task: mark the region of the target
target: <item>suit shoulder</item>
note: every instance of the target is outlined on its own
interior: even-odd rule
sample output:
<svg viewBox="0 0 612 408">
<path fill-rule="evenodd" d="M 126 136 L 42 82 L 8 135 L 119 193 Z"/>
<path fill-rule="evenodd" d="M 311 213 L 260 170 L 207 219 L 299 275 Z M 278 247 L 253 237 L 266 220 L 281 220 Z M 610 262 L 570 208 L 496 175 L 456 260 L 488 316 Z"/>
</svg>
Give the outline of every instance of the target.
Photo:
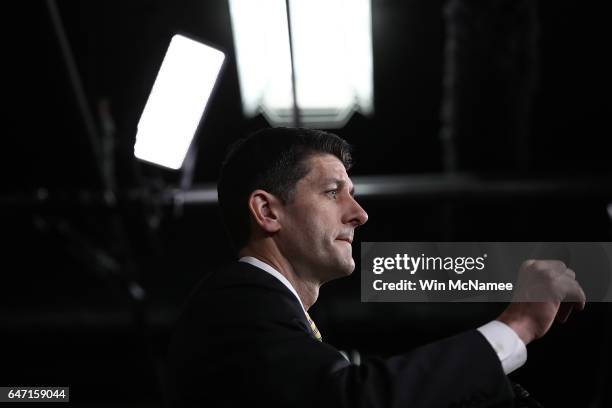
<svg viewBox="0 0 612 408">
<path fill-rule="evenodd" d="M 300 311 L 301 307 L 297 298 L 283 283 L 268 273 L 252 265 L 242 262 L 235 262 L 218 269 L 203 278 L 191 295 L 189 301 L 194 302 L 216 302 L 226 304 L 230 302 L 243 304 L 256 302 L 266 304 L 284 304 L 288 309 Z"/>
<path fill-rule="evenodd" d="M 228 330 L 234 327 L 242 330 L 250 328 L 282 328 L 305 332 L 309 331 L 301 305 L 293 293 L 274 277 L 257 268 L 247 264 L 241 265 L 231 265 L 216 271 L 202 280 L 186 303 L 177 324 L 177 328 L 216 327 Z"/>
</svg>

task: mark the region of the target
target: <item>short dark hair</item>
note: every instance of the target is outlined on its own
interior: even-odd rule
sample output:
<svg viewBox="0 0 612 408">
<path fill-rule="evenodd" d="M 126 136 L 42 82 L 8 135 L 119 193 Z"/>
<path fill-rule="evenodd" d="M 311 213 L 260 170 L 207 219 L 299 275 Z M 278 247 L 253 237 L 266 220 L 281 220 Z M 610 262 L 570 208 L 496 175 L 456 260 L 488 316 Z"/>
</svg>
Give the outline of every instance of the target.
<svg viewBox="0 0 612 408">
<path fill-rule="evenodd" d="M 310 172 L 305 161 L 316 153 L 333 154 L 340 160 L 348 171 L 352 165 L 351 147 L 346 141 L 335 134 L 319 130 L 299 128 L 266 128 L 251 134 L 245 138 L 239 140 L 231 146 L 222 166 L 218 182 L 218 197 L 223 219 L 233 245 L 237 251 L 246 245 L 250 237 L 250 218 L 248 208 L 248 198 L 254 190 L 261 189 L 276 196 L 285 204 L 291 202 L 296 183 Z"/>
</svg>

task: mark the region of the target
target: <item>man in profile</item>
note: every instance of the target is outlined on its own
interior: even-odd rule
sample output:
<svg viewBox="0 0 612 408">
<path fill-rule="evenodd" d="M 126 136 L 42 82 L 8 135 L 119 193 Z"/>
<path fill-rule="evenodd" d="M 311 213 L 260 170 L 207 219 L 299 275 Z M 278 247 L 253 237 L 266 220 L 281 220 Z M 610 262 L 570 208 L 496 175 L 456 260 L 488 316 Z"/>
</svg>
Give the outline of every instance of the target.
<svg viewBox="0 0 612 408">
<path fill-rule="evenodd" d="M 382 407 L 512 406 L 513 393 L 506 374 L 524 364 L 526 357 L 525 345 L 546 333 L 556 317 L 565 321 L 572 307 L 568 300 L 581 309 L 584 305 L 584 295 L 572 271 L 559 261 L 528 261 L 522 266 L 521 278 L 543 281 L 550 294 L 550 302 L 513 303 L 495 320 L 479 328 L 385 359 L 370 359 L 357 366 L 348 362 L 338 350 L 324 342 L 308 314 L 325 282 L 351 274 L 356 266 L 351 252 L 355 229 L 367 221 L 368 215 L 355 199 L 353 185 L 347 173 L 351 166 L 350 146 L 338 136 L 319 130 L 277 128 L 260 130 L 234 145 L 224 162 L 218 185 L 219 200 L 225 224 L 240 260 L 206 276 L 191 296 L 180 319 L 170 348 L 167 399 L 171 407 L 233 407 L 259 405 L 270 407 Z"/>
</svg>

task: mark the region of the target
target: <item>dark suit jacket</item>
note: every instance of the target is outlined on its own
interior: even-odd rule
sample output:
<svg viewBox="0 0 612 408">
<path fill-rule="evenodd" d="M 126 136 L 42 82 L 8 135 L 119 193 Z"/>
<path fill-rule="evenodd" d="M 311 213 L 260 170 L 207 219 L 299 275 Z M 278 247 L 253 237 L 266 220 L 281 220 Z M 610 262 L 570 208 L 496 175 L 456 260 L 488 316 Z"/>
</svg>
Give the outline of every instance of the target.
<svg viewBox="0 0 612 408">
<path fill-rule="evenodd" d="M 298 300 L 279 280 L 258 268 L 246 263 L 236 263 L 225 269 L 212 274 L 201 283 L 189 300 L 179 321 L 169 350 L 166 395 L 168 405 L 172 407 L 424 407 L 511 406 L 512 391 L 496 354 L 483 336 L 475 330 L 433 343 L 387 360 L 377 359 L 366 360 L 359 366 L 351 365 L 334 347 L 316 340 L 313 336 Z"/>
</svg>

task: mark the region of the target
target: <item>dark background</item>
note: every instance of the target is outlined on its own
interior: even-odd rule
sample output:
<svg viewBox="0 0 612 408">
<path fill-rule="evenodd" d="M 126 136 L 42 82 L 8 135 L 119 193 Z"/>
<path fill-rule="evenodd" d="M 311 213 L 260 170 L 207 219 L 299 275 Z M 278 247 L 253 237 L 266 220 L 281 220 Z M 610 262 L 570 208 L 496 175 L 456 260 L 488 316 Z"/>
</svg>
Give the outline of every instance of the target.
<svg viewBox="0 0 612 408">
<path fill-rule="evenodd" d="M 136 125 L 171 36 L 178 31 L 190 33 L 224 50 L 227 61 L 197 136 L 196 165 L 187 191 L 212 191 L 225 150 L 232 141 L 268 124 L 261 116 L 247 120 L 242 114 L 228 8 L 226 1 L 61 1 L 56 2 L 97 131 L 95 141 L 102 153 L 94 153 L 45 1 L 7 2 L 4 14 L 4 121 L 0 226 L 3 235 L 0 332 L 2 346 L 1 385 L 70 385 L 72 406 L 160 406 L 163 357 L 170 332 L 184 298 L 204 273 L 233 257 L 214 202 L 180 202 L 181 174 L 136 161 L 132 156 Z M 354 258 L 359 258 L 359 241 L 612 241 L 611 121 L 610 5 L 606 2 L 550 1 L 492 1 L 372 0 L 375 112 L 369 119 L 355 114 L 346 126 L 334 131 L 356 147 L 357 164 L 352 173 L 357 187 L 369 180 L 386 188 L 359 198 L 371 219 L 357 234 Z M 326 285 L 312 313 L 326 340 L 339 348 L 386 356 L 483 323 L 495 317 L 504 304 L 360 304 L 358 271 L 352 277 Z M 610 407 L 610 330 L 612 313 L 608 304 L 594 304 L 529 347 L 529 362 L 512 376 L 548 407 Z M 107 106 L 115 128 L 113 135 L 102 137 L 101 106 Z M 106 178 L 101 177 L 96 163 L 104 163 Z M 445 88 L 443 78 L 453 78 L 453 86 Z M 454 135 L 450 144 L 441 136 Z"/>
</svg>

